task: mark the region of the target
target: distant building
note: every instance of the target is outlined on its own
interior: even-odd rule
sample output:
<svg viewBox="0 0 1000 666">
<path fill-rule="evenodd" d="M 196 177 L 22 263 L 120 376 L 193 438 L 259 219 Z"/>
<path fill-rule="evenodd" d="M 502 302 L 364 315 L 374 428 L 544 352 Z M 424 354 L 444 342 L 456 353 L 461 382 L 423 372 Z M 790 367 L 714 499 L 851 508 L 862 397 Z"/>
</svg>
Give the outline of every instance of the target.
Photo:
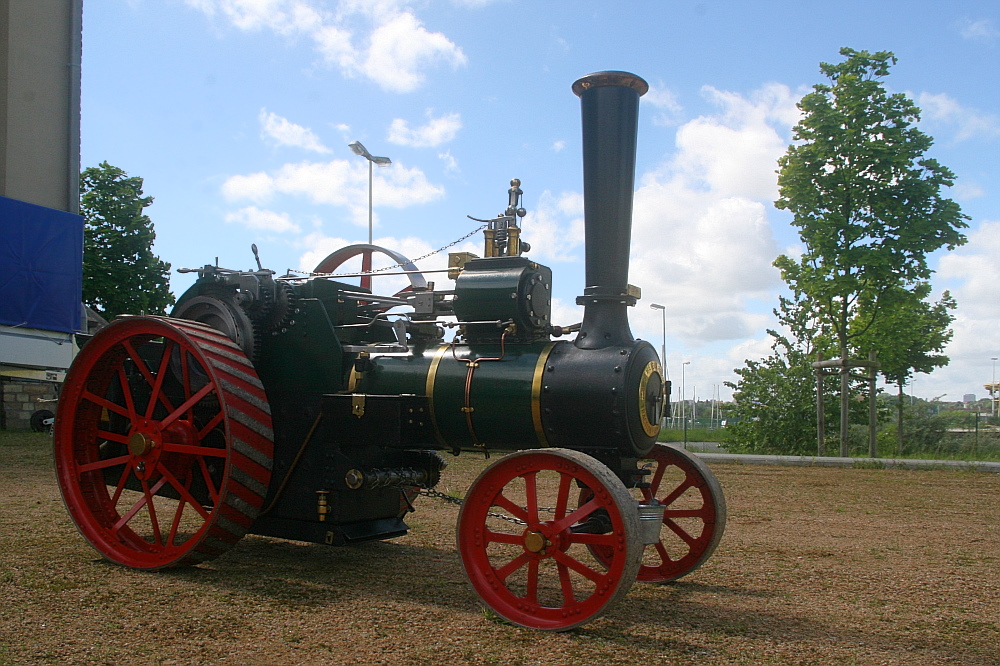
<svg viewBox="0 0 1000 666">
<path fill-rule="evenodd" d="M 0 0 L 0 428 L 28 428 L 32 413 L 51 404 L 39 402 L 54 399 L 75 351 L 74 332 L 86 326 L 81 304 L 83 224 L 79 214 L 80 132 L 80 76 L 82 41 L 82 0 Z"/>
<path fill-rule="evenodd" d="M 967 404 L 976 402 L 976 395 L 970 393 L 963 395 L 963 403 Z"/>
</svg>

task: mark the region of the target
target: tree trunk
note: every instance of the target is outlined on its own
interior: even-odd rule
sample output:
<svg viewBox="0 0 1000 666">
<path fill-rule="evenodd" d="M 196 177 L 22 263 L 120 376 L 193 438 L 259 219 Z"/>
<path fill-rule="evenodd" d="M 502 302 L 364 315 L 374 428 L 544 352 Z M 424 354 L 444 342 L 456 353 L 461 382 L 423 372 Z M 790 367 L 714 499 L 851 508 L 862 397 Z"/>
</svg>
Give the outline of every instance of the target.
<svg viewBox="0 0 1000 666">
<path fill-rule="evenodd" d="M 898 387 L 897 414 L 897 426 L 898 454 L 901 459 L 904 454 L 903 420 L 904 402 L 904 386 L 903 379 L 899 379 L 897 383 Z"/>
<path fill-rule="evenodd" d="M 816 372 L 817 382 L 817 455 L 821 457 L 826 456 L 825 427 L 825 404 L 823 386 L 823 380 L 824 376 L 822 368 L 817 368 Z M 817 362 L 823 362 L 823 354 L 817 351 Z"/>
<path fill-rule="evenodd" d="M 849 427 L 850 369 L 847 364 L 848 358 L 848 350 L 845 344 L 841 349 L 841 390 L 840 401 L 841 405 L 840 424 L 840 457 L 849 457 L 848 437 L 849 431 Z"/>
</svg>

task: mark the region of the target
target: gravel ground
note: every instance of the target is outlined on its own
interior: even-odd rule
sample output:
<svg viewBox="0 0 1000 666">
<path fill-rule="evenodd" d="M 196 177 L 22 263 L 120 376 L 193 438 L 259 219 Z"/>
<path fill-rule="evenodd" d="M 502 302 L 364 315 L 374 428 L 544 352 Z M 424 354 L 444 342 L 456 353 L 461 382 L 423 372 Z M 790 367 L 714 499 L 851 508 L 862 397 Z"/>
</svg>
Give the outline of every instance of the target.
<svg viewBox="0 0 1000 666">
<path fill-rule="evenodd" d="M 669 585 L 635 585 L 622 603 L 602 617 L 570 633 L 548 634 L 507 625 L 483 610 L 465 581 L 454 546 L 455 506 L 424 497 L 410 519 L 411 535 L 396 540 L 342 549 L 248 536 L 231 553 L 200 567 L 152 574 L 105 564 L 78 534 L 65 513 L 52 472 L 47 440 L 41 437 L 2 438 L 0 448 L 0 664 L 70 663 L 134 664 L 463 664 L 663 663 L 668 664 L 1000 664 L 1000 475 L 965 472 L 769 467 L 717 463 L 713 468 L 727 494 L 730 524 L 712 560 L 683 580 Z M 463 492 L 484 462 L 476 455 L 453 458 L 439 489 Z"/>
</svg>

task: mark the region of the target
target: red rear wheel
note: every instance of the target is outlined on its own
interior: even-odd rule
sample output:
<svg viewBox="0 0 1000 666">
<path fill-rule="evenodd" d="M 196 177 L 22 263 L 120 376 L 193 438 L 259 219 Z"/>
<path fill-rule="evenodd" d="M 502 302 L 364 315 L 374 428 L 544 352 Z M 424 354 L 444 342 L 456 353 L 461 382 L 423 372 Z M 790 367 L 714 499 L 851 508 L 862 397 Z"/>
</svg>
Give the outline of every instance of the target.
<svg viewBox="0 0 1000 666">
<path fill-rule="evenodd" d="M 642 582 L 661 583 L 675 580 L 697 569 L 711 556 L 724 533 L 727 516 L 726 502 L 721 486 L 712 472 L 701 459 L 685 450 L 657 443 L 644 458 L 644 466 L 652 473 L 646 477 L 651 487 L 639 490 L 643 503 L 648 504 L 654 498 L 665 507 L 663 521 L 658 542 L 646 546 L 637 579 Z M 603 561 L 611 555 L 604 547 L 593 547 L 594 555 Z M 590 492 L 585 490 L 581 492 L 581 502 L 589 498 Z"/>
<path fill-rule="evenodd" d="M 468 578 L 481 599 L 500 616 L 521 626 L 546 630 L 566 630 L 579 626 L 605 612 L 627 592 L 635 579 L 643 544 L 639 541 L 637 504 L 620 481 L 608 468 L 590 456 L 570 450 L 550 449 L 512 454 L 488 466 L 470 488 L 458 520 L 458 549 Z M 570 507 L 570 498 L 581 484 L 592 490 L 592 498 L 577 508 Z M 591 552 L 592 545 L 604 548 L 608 556 L 600 561 Z"/>
<path fill-rule="evenodd" d="M 213 329 L 188 321 L 154 317 L 130 317 L 117 320 L 92 339 L 79 354 L 69 372 L 60 397 L 55 435 L 55 461 L 58 480 L 67 509 L 80 532 L 107 559 L 132 568 L 154 570 L 212 559 L 230 549 L 249 529 L 262 506 L 270 478 L 273 441 L 270 412 L 264 391 L 252 365 L 237 345 Z"/>
</svg>

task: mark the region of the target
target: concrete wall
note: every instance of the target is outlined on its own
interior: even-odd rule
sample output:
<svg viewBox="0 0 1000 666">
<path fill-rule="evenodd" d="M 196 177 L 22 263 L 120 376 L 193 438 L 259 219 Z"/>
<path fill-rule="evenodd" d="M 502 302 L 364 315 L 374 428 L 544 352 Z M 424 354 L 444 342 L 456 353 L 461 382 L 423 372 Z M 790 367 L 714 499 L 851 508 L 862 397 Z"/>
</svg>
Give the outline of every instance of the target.
<svg viewBox="0 0 1000 666">
<path fill-rule="evenodd" d="M 79 213 L 80 132 L 80 70 L 82 47 L 82 0 L 0 0 L 0 195 L 74 213 Z"/>
</svg>

